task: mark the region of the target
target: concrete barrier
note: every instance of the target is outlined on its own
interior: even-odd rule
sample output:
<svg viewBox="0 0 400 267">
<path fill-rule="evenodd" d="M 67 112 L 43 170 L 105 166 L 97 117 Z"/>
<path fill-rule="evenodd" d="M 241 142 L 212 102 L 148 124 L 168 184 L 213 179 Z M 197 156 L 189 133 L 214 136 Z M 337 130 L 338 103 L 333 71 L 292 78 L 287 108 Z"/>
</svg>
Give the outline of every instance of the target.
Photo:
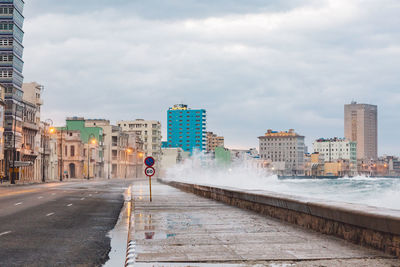
<svg viewBox="0 0 400 267">
<path fill-rule="evenodd" d="M 380 250 L 400 258 L 400 211 L 361 205 L 322 200 L 278 194 L 273 192 L 253 190 L 242 190 L 226 187 L 217 187 L 205 185 L 200 185 L 184 183 L 159 179 L 160 182 L 200 196 L 220 201 L 231 205 L 250 210 L 301 226 L 326 234 L 333 235 L 356 244 Z"/>
</svg>

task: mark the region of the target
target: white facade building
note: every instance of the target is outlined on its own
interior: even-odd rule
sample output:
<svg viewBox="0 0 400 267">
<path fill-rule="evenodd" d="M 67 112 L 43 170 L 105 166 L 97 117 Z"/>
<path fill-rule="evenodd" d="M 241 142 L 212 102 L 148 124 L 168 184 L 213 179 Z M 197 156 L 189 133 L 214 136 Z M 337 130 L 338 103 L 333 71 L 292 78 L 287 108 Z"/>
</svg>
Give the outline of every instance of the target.
<svg viewBox="0 0 400 267">
<path fill-rule="evenodd" d="M 305 152 L 304 137 L 296 133 L 291 129 L 288 131 L 281 131 L 281 132 L 269 130 L 264 135 L 259 137 L 259 148 L 261 161 L 262 160 L 270 162 L 276 172 L 284 174 L 304 175 L 304 154 Z"/>
<path fill-rule="evenodd" d="M 313 142 L 313 146 L 314 152 L 318 152 L 319 154 L 323 155 L 325 162 L 333 162 L 337 160 L 342 159 L 349 160 L 350 162 L 355 164 L 357 160 L 357 153 L 356 151 L 357 143 L 343 138 L 335 138 L 325 139 L 321 138 Z"/>
</svg>

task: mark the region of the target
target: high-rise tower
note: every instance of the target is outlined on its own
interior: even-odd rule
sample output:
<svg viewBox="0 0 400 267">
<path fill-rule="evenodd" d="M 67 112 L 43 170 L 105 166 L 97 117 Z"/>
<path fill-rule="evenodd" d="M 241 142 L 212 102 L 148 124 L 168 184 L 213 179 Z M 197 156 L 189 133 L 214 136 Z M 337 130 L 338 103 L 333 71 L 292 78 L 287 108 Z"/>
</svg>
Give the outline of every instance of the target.
<svg viewBox="0 0 400 267">
<path fill-rule="evenodd" d="M 168 138 L 167 147 L 181 147 L 184 151 L 188 151 L 192 152 L 194 148 L 195 149 L 201 151 L 206 150 L 206 110 L 202 109 L 197 109 L 195 110 L 189 109 L 187 105 L 182 104 L 178 104 L 168 109 Z"/>
<path fill-rule="evenodd" d="M 377 105 L 361 104 L 357 104 L 357 102 L 353 102 L 350 104 L 346 104 L 344 107 L 344 130 L 345 138 L 351 141 L 357 142 L 357 159 L 364 159 L 366 160 L 377 159 L 378 155 L 377 140 Z"/>
<path fill-rule="evenodd" d="M 4 131 L 5 143 L 5 150 L 6 158 L 11 159 L 18 160 L 19 156 L 19 152 L 17 152 L 21 147 L 22 135 L 22 119 L 23 106 L 22 102 L 23 90 L 22 92 L 23 77 L 22 73 L 23 69 L 23 45 L 22 45 L 24 33 L 22 29 L 24 20 L 23 14 L 24 0 L 0 0 L 0 83 L 5 89 L 5 102 L 6 106 L 5 113 Z M 16 152 L 15 157 L 13 155 L 14 150 Z"/>
</svg>

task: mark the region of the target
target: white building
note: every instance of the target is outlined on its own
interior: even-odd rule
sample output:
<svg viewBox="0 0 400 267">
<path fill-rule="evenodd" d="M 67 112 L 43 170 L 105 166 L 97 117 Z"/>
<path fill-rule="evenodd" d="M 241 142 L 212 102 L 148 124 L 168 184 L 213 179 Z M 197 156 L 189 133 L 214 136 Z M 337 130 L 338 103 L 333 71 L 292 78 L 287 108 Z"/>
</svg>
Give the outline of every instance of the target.
<svg viewBox="0 0 400 267">
<path fill-rule="evenodd" d="M 261 161 L 263 160 L 271 162 L 275 172 L 285 174 L 296 174 L 300 175 L 304 174 L 304 152 L 305 154 L 304 136 L 298 135 L 292 128 L 288 131 L 276 131 L 268 130 L 265 135 L 259 137 L 259 148 Z"/>
<path fill-rule="evenodd" d="M 357 153 L 356 151 L 357 143 L 343 138 L 332 138 L 328 139 L 320 138 L 313 142 L 313 146 L 314 152 L 318 152 L 319 154 L 323 155 L 325 162 L 333 162 L 340 159 L 348 160 L 352 163 L 356 164 L 357 158 Z"/>
<path fill-rule="evenodd" d="M 137 119 L 132 121 L 118 121 L 117 124 L 120 128 L 121 127 L 123 132 L 134 132 L 143 142 L 143 149 L 145 154 L 144 157 L 151 156 L 155 158 L 156 162 L 156 167 L 158 167 L 160 163 L 161 157 L 161 125 L 160 121 L 150 120 Z"/>
</svg>

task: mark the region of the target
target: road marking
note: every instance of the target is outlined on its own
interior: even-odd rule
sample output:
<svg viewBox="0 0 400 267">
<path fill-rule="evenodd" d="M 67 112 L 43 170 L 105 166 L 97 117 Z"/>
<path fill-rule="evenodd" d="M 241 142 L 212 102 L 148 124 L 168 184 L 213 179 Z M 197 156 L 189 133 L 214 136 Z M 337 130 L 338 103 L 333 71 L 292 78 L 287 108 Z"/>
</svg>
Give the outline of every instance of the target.
<svg viewBox="0 0 400 267">
<path fill-rule="evenodd" d="M 84 197 L 79 200 L 84 200 L 85 198 Z"/>
<path fill-rule="evenodd" d="M 89 196 L 92 196 L 92 194 L 89 194 Z"/>
<path fill-rule="evenodd" d="M 6 235 L 12 232 L 13 231 L 5 231 L 7 232 L 0 233 L 0 236 Z"/>
<path fill-rule="evenodd" d="M 17 203 L 13 204 L 16 206 L 23 204 L 22 203 L 24 202 L 19 202 Z"/>
<path fill-rule="evenodd" d="M 55 195 L 57 193 L 52 193 L 52 195 Z"/>
<path fill-rule="evenodd" d="M 38 199 L 42 199 L 43 197 L 44 196 L 39 196 Z"/>
<path fill-rule="evenodd" d="M 67 205 L 68 207 L 72 206 L 72 203 L 71 203 Z"/>
<path fill-rule="evenodd" d="M 49 213 L 45 216 L 49 217 L 47 216 L 51 216 L 55 213 L 53 211 L 52 213 Z"/>
</svg>

